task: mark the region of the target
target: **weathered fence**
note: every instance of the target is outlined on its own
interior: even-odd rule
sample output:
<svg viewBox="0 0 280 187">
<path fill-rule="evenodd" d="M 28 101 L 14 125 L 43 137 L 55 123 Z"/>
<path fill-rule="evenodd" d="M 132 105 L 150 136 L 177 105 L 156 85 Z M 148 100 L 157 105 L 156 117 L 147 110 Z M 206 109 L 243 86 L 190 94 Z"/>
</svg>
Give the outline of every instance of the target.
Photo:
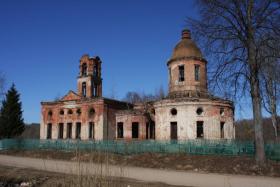
<svg viewBox="0 0 280 187">
<path fill-rule="evenodd" d="M 187 154 L 208 155 L 227 155 L 231 156 L 242 155 L 253 156 L 255 152 L 255 147 L 253 142 L 238 141 L 232 140 L 203 140 L 198 139 L 194 140 L 178 141 L 154 141 L 150 140 L 144 141 L 90 141 L 68 140 L 52 140 L 18 139 L 4 139 L 0 141 L 0 150 L 18 149 L 29 150 L 45 149 L 58 150 L 84 150 L 99 151 L 116 153 L 121 154 L 137 154 L 150 152 L 151 153 L 183 153 Z M 265 146 L 265 150 L 267 158 L 280 161 L 280 143 L 267 143 Z"/>
</svg>

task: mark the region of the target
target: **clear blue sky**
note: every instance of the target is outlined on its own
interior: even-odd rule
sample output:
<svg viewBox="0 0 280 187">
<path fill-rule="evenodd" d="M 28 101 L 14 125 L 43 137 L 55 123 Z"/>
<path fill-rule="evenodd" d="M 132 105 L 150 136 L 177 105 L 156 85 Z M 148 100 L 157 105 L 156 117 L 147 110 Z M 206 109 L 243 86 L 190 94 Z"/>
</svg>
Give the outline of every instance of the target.
<svg viewBox="0 0 280 187">
<path fill-rule="evenodd" d="M 113 94 L 119 99 L 123 98 L 128 91 L 134 91 L 152 93 L 162 85 L 166 90 L 168 81 L 166 63 L 175 45 L 179 41 L 181 31 L 185 26 L 186 16 L 197 17 L 193 1 L 189 0 L 106 0 L 99 1 L 89 0 L 78 1 L 64 0 L 0 0 L 0 71 L 4 73 L 7 81 L 6 88 L 10 87 L 13 81 L 21 94 L 25 122 L 40 122 L 40 102 L 50 100 L 67 93 L 70 89 L 76 91 L 76 78 L 78 74 L 79 59 L 84 53 L 93 56 L 99 55 L 102 61 L 103 90 L 104 96 L 109 97 Z M 249 117 L 236 114 L 240 117 Z"/>
</svg>

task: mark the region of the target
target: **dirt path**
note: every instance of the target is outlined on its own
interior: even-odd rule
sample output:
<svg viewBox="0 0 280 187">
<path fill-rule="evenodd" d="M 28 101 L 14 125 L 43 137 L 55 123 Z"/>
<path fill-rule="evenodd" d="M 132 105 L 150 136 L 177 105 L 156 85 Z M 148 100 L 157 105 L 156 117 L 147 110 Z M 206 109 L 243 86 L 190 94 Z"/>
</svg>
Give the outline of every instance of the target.
<svg viewBox="0 0 280 187">
<path fill-rule="evenodd" d="M 208 187 L 278 187 L 280 186 L 280 178 L 260 177 L 249 176 L 233 175 L 210 174 L 206 174 L 191 172 L 184 172 L 169 170 L 152 169 L 148 168 L 129 167 L 125 167 L 113 166 L 105 164 L 95 164 L 91 163 L 75 162 L 56 160 L 51 160 L 32 158 L 10 156 L 0 155 L 0 165 L 12 166 L 17 167 L 27 168 L 31 168 L 48 171 L 72 174 L 96 175 L 105 174 L 110 176 L 119 177 L 124 177 L 139 180 L 150 182 L 161 182 L 173 185 L 191 186 Z"/>
<path fill-rule="evenodd" d="M 0 187 L 13 187 L 20 186 L 23 184 L 30 184 L 24 187 L 75 187 L 79 186 L 86 187 L 129 187 L 127 186 L 136 187 L 181 187 L 179 186 L 169 185 L 164 183 L 154 182 L 148 182 L 131 179 L 115 177 L 111 177 L 103 178 L 99 176 L 94 177 L 90 176 L 81 176 L 62 173 L 43 171 L 45 170 L 39 170 L 28 168 L 23 168 L 6 166 L 0 165 Z"/>
</svg>

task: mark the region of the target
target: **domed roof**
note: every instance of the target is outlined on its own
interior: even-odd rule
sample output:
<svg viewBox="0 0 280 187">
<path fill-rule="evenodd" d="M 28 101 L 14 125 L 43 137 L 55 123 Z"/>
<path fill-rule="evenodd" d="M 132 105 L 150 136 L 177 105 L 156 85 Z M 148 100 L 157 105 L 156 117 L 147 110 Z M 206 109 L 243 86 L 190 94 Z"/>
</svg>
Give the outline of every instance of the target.
<svg viewBox="0 0 280 187">
<path fill-rule="evenodd" d="M 173 53 L 170 60 L 171 61 L 178 59 L 185 58 L 194 58 L 203 59 L 203 58 L 202 54 L 200 50 L 195 43 L 191 38 L 191 35 L 189 30 L 183 30 L 182 33 L 182 38 L 180 42 L 176 45 L 173 51 Z"/>
</svg>

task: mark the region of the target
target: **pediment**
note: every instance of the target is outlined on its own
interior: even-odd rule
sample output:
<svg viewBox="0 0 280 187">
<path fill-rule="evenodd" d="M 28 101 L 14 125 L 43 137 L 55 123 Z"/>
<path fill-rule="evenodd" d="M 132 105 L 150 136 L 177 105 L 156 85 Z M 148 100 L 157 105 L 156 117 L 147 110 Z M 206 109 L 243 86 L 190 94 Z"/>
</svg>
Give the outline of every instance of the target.
<svg viewBox="0 0 280 187">
<path fill-rule="evenodd" d="M 80 96 L 76 93 L 73 91 L 71 90 L 60 100 L 65 101 L 80 100 L 81 98 L 81 96 Z"/>
</svg>

